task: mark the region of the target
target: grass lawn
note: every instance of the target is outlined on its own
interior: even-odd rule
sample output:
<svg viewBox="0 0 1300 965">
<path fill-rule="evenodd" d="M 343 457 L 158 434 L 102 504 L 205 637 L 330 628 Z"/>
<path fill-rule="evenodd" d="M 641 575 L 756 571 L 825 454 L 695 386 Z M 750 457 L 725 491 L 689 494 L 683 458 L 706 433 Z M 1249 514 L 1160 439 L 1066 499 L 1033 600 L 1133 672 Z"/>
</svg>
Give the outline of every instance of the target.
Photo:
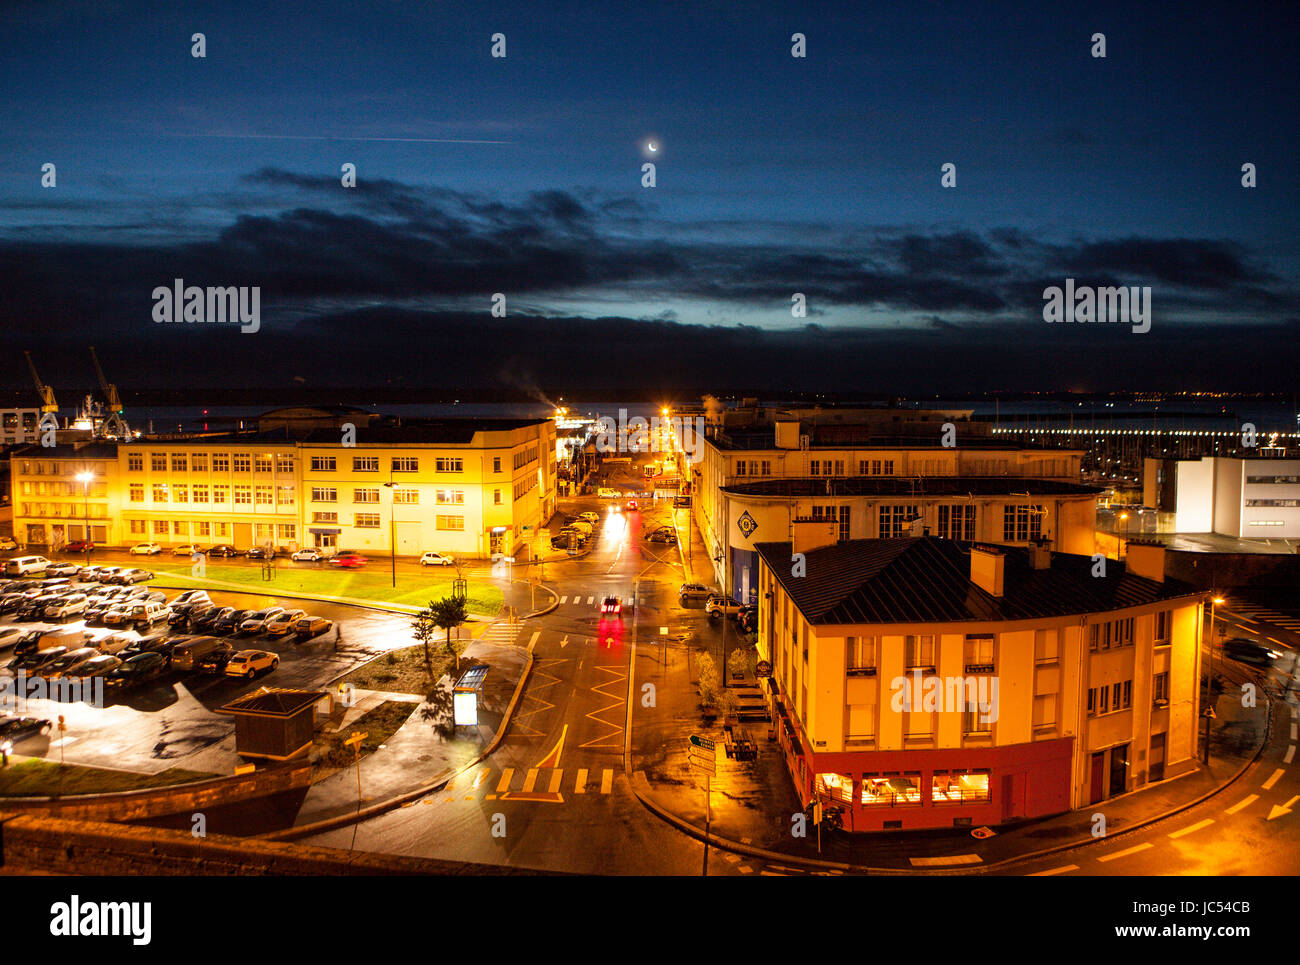
<svg viewBox="0 0 1300 965">
<path fill-rule="evenodd" d="M 314 743 L 319 752 L 318 767 L 330 769 L 343 768 L 353 764 L 356 758 L 353 749 L 343 743 L 355 730 L 367 735 L 362 741 L 360 752 L 364 756 L 374 751 L 398 730 L 417 708 L 417 704 L 398 701 L 386 701 L 362 715 L 338 732 L 318 732 L 314 738 Z"/>
<path fill-rule="evenodd" d="M 214 778 L 220 775 L 173 768 L 154 774 L 143 774 L 99 769 L 74 765 L 64 765 L 41 759 L 30 759 L 19 762 L 11 762 L 8 767 L 0 769 L 0 797 L 49 796 L 121 792 L 174 785 Z"/>
<path fill-rule="evenodd" d="M 425 696 L 433 689 L 425 668 L 423 646 L 417 646 L 391 652 L 375 659 L 345 676 L 342 681 L 363 689 L 415 694 Z M 435 651 L 432 656 L 433 684 L 452 667 L 451 660 L 446 654 Z"/>
<path fill-rule="evenodd" d="M 429 578 L 398 575 L 397 587 L 392 587 L 390 571 L 380 569 L 349 570 L 295 563 L 277 559 L 274 580 L 263 582 L 261 567 L 226 565 L 211 560 L 206 565 L 206 575 L 209 580 L 246 586 L 252 592 L 348 597 L 420 607 L 428 606 L 429 601 L 452 595 L 452 578 L 441 575 Z M 467 585 L 467 608 L 472 613 L 485 616 L 495 616 L 503 604 L 502 590 L 494 585 L 470 580 Z M 157 574 L 179 575 L 187 581 L 191 578 L 190 564 L 186 562 L 173 564 L 159 560 L 148 565 Z"/>
</svg>

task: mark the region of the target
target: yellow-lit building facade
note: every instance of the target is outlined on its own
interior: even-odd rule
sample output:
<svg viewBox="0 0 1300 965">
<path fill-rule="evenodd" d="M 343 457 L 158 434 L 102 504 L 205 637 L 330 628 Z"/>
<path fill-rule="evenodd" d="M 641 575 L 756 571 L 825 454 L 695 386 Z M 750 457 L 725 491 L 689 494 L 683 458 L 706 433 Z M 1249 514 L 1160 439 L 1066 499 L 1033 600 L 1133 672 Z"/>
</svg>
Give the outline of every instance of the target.
<svg viewBox="0 0 1300 965">
<path fill-rule="evenodd" d="M 1025 549 L 910 538 L 828 544 L 817 523 L 795 543 L 760 543 L 759 654 L 773 719 L 793 782 L 805 806 L 817 798 L 851 831 L 996 825 L 1086 807 L 1196 767 L 1203 594 L 1163 578 L 1163 548 L 1134 543 L 1126 566 L 1107 560 L 1105 576 L 1095 576 L 1092 558 L 1057 555 L 1041 544 Z"/>
<path fill-rule="evenodd" d="M 90 514 L 90 538 L 109 547 L 153 540 L 166 546 L 230 544 L 241 550 L 270 545 L 285 551 L 310 546 L 383 554 L 416 555 L 430 550 L 470 557 L 531 552 L 542 524 L 555 510 L 554 423 L 549 420 L 444 420 L 420 424 L 354 429 L 349 437 L 332 430 L 313 430 L 297 440 L 273 433 L 42 448 L 34 445 L 13 454 L 11 479 L 15 537 L 29 546 L 55 549 L 85 533 L 85 515 Z"/>
</svg>

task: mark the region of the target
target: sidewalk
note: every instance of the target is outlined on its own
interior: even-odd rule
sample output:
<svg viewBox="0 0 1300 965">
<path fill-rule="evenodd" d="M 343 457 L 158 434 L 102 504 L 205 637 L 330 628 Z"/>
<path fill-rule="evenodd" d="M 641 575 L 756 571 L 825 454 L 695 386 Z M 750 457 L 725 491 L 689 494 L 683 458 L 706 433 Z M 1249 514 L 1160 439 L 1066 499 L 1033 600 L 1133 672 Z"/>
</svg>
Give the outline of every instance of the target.
<svg viewBox="0 0 1300 965">
<path fill-rule="evenodd" d="M 767 723 L 740 724 L 758 744 L 757 761 L 719 760 L 711 785 L 712 812 L 711 835 L 715 843 L 771 852 L 773 860 L 823 861 L 845 869 L 897 872 L 987 870 L 990 865 L 1043 851 L 1093 843 L 1092 814 L 1103 813 L 1109 837 L 1186 806 L 1230 783 L 1253 759 L 1266 734 L 1267 701 L 1252 709 L 1241 708 L 1240 701 L 1219 697 L 1211 738 L 1212 756 L 1210 765 L 1115 798 L 1047 819 L 997 827 L 995 836 L 977 840 L 967 829 L 857 834 L 823 831 L 819 855 L 816 828 L 809 822 L 805 839 L 792 836 L 793 816 L 803 811 L 777 743 L 767 741 Z M 672 823 L 689 824 L 695 837 L 703 837 L 705 813 L 704 779 L 686 760 L 686 739 L 691 733 L 716 740 L 720 751 L 724 740 L 721 720 L 706 726 L 698 707 L 695 663 L 686 650 L 653 647 L 637 653 L 636 682 L 655 684 L 657 708 L 634 710 L 632 745 L 633 788 Z M 911 859 L 950 858 L 919 869 Z"/>
<path fill-rule="evenodd" d="M 480 758 L 507 721 L 507 714 L 519 685 L 530 665 L 531 655 L 523 648 L 478 641 L 467 649 L 461 663 L 461 672 L 482 662 L 490 666 L 479 702 L 479 726 L 451 728 L 452 680 L 444 676 L 430 701 L 414 701 L 410 718 L 380 748 L 360 761 L 362 808 L 369 808 L 425 786 L 435 786 Z M 357 767 L 347 767 L 310 787 L 295 818 L 294 828 L 355 814 L 357 810 Z"/>
</svg>

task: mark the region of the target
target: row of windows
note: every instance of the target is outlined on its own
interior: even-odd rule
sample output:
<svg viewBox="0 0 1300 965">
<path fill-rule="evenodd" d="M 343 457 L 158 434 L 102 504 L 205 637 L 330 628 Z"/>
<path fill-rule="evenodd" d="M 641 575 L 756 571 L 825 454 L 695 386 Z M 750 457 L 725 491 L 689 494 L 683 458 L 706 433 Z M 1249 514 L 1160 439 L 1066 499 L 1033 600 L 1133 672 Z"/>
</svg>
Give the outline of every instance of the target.
<svg viewBox="0 0 1300 965">
<path fill-rule="evenodd" d="M 153 520 L 132 519 L 127 521 L 129 533 L 135 536 L 173 537 L 183 539 L 198 538 L 222 540 L 230 538 L 231 524 L 223 521 Z M 296 540 L 297 524 L 285 523 L 257 523 L 254 528 L 255 538 L 258 542 L 275 538 L 288 541 Z"/>
<path fill-rule="evenodd" d="M 221 504 L 271 506 L 282 508 L 294 507 L 296 500 L 296 487 L 292 485 L 237 485 L 231 486 L 220 484 L 210 486 L 206 484 L 153 484 L 150 495 L 154 504 Z M 128 497 L 130 503 L 145 503 L 144 484 L 129 484 Z"/>
<path fill-rule="evenodd" d="M 19 505 L 19 515 L 31 517 L 80 518 L 108 518 L 107 507 L 101 504 L 92 504 L 88 506 L 80 502 L 62 504 L 58 503 L 34 503 L 24 502 Z"/>
<path fill-rule="evenodd" d="M 1249 499 L 1245 500 L 1245 507 L 1267 507 L 1290 508 L 1300 507 L 1300 499 L 1293 499 Z"/>
<path fill-rule="evenodd" d="M 516 471 L 538 460 L 539 448 L 537 445 L 530 445 L 523 450 L 515 453 L 513 459 L 514 470 Z"/>
<path fill-rule="evenodd" d="M 852 803 L 856 784 L 861 806 L 892 806 L 921 805 L 922 772 L 878 772 L 863 775 L 856 781 L 849 775 L 826 773 L 816 775 L 816 790 L 820 797 L 847 803 Z M 930 800 L 936 804 L 959 803 L 990 800 L 990 769 L 985 769 L 932 771 L 930 785 Z"/>
<path fill-rule="evenodd" d="M 1132 681 L 1128 680 L 1110 685 L 1089 689 L 1087 700 L 1087 717 L 1093 717 L 1121 711 L 1131 708 Z"/>
<path fill-rule="evenodd" d="M 151 472 L 187 472 L 248 472 L 290 474 L 294 473 L 294 457 L 286 455 L 269 455 L 250 453 L 226 453 L 222 452 L 206 453 L 155 453 L 148 453 Z M 146 453 L 133 452 L 127 454 L 127 469 L 131 472 L 144 472 Z"/>
<path fill-rule="evenodd" d="M 530 473 L 514 485 L 513 490 L 515 502 L 519 500 L 526 494 L 538 486 L 538 481 L 536 475 Z"/>
<path fill-rule="evenodd" d="M 57 460 L 22 460 L 19 465 L 20 475 L 28 475 L 75 476 L 85 471 L 89 470 L 100 476 L 104 475 L 105 467 L 98 463 L 90 467 L 83 463 L 73 461 Z"/>
<path fill-rule="evenodd" d="M 1090 625 L 1090 641 L 1089 646 L 1091 651 L 1106 650 L 1134 645 L 1134 618 L 1130 617 L 1123 619 Z M 1164 637 L 1159 636 L 1162 628 L 1158 627 L 1156 640 L 1168 639 L 1166 626 Z"/>
<path fill-rule="evenodd" d="M 874 636 L 848 636 L 846 640 L 846 672 L 850 675 L 875 675 L 879 652 L 879 638 Z M 995 673 L 994 634 L 967 634 L 964 639 L 964 669 L 967 674 Z M 905 635 L 904 640 L 904 668 L 909 671 L 917 669 L 932 670 L 936 667 L 936 635 Z"/>
<path fill-rule="evenodd" d="M 378 504 L 381 500 L 379 487 L 372 488 L 353 488 L 352 493 L 352 502 L 356 504 Z M 440 505 L 462 505 L 465 501 L 465 490 L 438 489 L 435 493 L 436 503 Z M 418 489 L 413 488 L 393 487 L 393 500 L 396 505 L 418 505 L 420 501 Z M 311 501 L 318 503 L 334 503 L 338 501 L 338 489 L 334 487 L 313 487 L 311 491 Z"/>
<path fill-rule="evenodd" d="M 19 494 L 26 496 L 60 496 L 90 498 L 103 498 L 107 496 L 107 484 L 101 481 L 87 486 L 80 482 L 36 482 L 24 481 L 19 484 Z"/>
</svg>

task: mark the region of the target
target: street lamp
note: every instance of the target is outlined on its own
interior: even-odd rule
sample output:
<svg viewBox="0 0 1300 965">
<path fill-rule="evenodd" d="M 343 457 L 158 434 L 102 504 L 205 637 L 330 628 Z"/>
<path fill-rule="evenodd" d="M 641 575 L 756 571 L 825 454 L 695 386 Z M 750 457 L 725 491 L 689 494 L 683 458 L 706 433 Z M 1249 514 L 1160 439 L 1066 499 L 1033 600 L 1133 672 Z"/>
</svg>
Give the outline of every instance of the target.
<svg viewBox="0 0 1300 965">
<path fill-rule="evenodd" d="M 395 531 L 395 484 L 392 479 L 392 471 L 390 467 L 390 481 L 382 485 L 390 490 L 390 555 L 392 579 L 392 587 L 396 587 L 396 576 L 395 566 L 396 554 Z"/>
<path fill-rule="evenodd" d="M 84 501 L 84 519 L 85 523 L 84 542 L 87 561 L 89 560 L 91 550 L 90 529 L 90 520 L 88 506 L 88 498 L 89 486 L 94 477 L 94 473 L 90 471 L 83 471 L 77 475 L 77 479 L 83 483 Z"/>
</svg>

